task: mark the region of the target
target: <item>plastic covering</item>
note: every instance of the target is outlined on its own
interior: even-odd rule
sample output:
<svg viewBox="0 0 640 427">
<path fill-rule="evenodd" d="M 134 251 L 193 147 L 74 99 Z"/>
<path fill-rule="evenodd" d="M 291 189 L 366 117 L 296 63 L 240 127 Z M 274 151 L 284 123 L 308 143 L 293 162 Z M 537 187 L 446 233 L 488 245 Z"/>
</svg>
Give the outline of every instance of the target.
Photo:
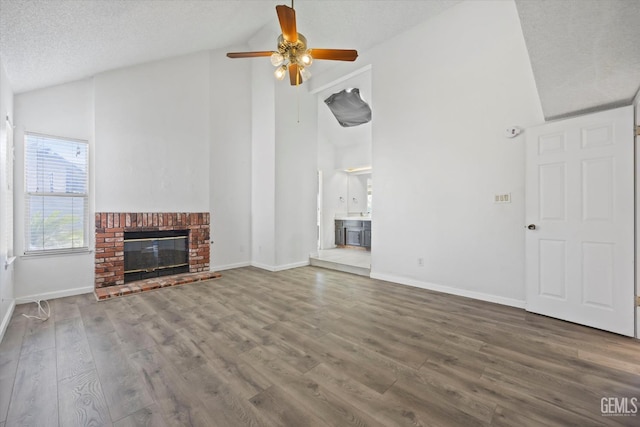
<svg viewBox="0 0 640 427">
<path fill-rule="evenodd" d="M 351 127 L 367 123 L 371 121 L 372 114 L 370 106 L 362 99 L 358 88 L 352 88 L 343 90 L 333 94 L 324 101 L 336 118 L 342 127 Z"/>
</svg>

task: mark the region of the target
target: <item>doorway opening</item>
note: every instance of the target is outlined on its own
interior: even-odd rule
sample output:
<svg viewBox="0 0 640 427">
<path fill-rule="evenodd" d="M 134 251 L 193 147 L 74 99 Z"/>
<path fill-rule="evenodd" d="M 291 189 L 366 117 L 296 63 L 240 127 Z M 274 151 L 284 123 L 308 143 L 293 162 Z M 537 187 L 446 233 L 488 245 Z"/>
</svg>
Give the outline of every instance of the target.
<svg viewBox="0 0 640 427">
<path fill-rule="evenodd" d="M 370 122 L 344 127 L 324 101 L 340 91 L 352 91 L 357 88 L 359 95 L 364 102 L 371 105 L 371 66 L 367 66 L 315 90 L 318 107 L 318 166 L 317 227 L 318 235 L 317 252 L 310 260 L 311 264 L 369 276 L 371 267 L 371 252 L 375 238 L 372 238 L 372 209 L 373 191 L 372 168 L 372 126 Z"/>
</svg>

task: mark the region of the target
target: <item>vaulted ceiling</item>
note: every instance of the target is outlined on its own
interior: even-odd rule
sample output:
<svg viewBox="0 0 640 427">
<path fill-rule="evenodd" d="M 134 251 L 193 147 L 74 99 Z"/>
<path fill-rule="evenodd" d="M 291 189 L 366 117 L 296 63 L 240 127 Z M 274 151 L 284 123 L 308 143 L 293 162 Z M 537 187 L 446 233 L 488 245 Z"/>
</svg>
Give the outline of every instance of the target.
<svg viewBox="0 0 640 427">
<path fill-rule="evenodd" d="M 214 1 L 192 0 L 168 1 L 146 0 L 127 1 L 69 0 L 0 0 L 0 53 L 13 89 L 17 93 L 83 78 L 108 70 L 204 50 L 227 48 L 246 44 L 253 34 L 276 22 L 275 5 L 289 1 L 244 0 Z M 515 0 L 545 116 L 553 118 L 610 106 L 629 104 L 640 85 L 640 0 Z M 404 1 L 400 0 L 296 0 L 298 28 L 309 37 L 311 46 L 330 48 L 355 48 L 362 51 L 458 4 L 457 0 Z M 274 40 L 265 42 L 264 50 L 272 49 L 278 34 L 274 32 Z"/>
<path fill-rule="evenodd" d="M 549 119 L 617 106 L 629 105 L 640 87 L 640 0 L 516 0 L 517 7 L 544 114 Z"/>
</svg>

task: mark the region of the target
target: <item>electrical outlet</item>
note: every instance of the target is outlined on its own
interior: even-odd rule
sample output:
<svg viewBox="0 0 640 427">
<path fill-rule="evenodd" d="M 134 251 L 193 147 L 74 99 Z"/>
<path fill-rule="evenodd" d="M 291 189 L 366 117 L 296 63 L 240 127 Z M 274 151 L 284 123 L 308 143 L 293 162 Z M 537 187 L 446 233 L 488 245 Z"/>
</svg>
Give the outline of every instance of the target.
<svg viewBox="0 0 640 427">
<path fill-rule="evenodd" d="M 422 258 L 418 258 L 417 260 L 418 266 L 423 267 L 424 265 L 424 259 Z"/>
</svg>

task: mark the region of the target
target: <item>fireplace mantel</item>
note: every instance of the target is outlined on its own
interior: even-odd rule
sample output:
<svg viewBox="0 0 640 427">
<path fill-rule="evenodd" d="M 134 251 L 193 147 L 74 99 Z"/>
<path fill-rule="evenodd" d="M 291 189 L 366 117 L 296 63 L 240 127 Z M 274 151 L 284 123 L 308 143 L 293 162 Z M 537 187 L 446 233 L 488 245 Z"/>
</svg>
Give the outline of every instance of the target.
<svg viewBox="0 0 640 427">
<path fill-rule="evenodd" d="M 138 213 L 102 212 L 95 214 L 95 287 L 99 288 L 124 284 L 124 232 L 141 231 L 189 230 L 189 273 L 209 271 L 210 261 L 210 217 L 209 213 Z"/>
</svg>

